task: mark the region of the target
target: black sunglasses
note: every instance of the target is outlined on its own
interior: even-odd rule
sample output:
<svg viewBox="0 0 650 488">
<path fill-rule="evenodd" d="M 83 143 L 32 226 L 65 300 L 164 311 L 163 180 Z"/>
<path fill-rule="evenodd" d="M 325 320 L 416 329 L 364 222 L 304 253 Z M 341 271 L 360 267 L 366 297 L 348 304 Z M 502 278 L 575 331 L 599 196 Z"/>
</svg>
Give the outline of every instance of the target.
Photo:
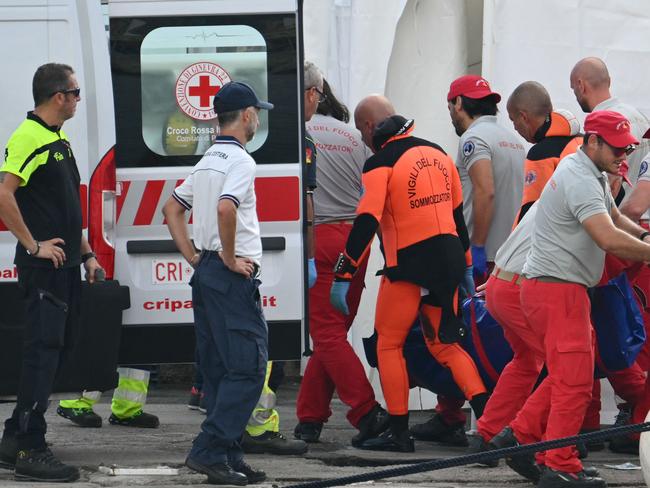
<svg viewBox="0 0 650 488">
<path fill-rule="evenodd" d="M 318 93 L 319 97 L 318 103 L 321 103 L 327 100 L 327 95 L 325 94 L 320 90 L 316 87 L 315 86 L 308 88 L 304 91 L 307 91 L 313 89 Z"/>
<path fill-rule="evenodd" d="M 51 97 L 58 93 L 67 94 L 73 94 L 75 98 L 79 97 L 81 89 L 79 88 L 71 88 L 73 89 L 59 90 L 58 90 L 50 94 L 50 98 Z"/>
<path fill-rule="evenodd" d="M 615 147 L 610 144 L 601 137 L 597 135 L 598 140 L 606 145 L 610 147 L 614 156 L 618 158 L 624 155 L 630 155 L 636 148 L 636 146 L 632 144 L 625 147 Z"/>
</svg>

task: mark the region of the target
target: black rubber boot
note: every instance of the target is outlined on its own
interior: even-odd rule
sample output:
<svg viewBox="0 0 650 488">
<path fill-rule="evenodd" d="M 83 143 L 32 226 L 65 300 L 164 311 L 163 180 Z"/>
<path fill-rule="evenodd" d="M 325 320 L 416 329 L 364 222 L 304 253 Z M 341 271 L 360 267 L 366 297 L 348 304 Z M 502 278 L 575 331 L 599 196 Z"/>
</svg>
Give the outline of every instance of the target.
<svg viewBox="0 0 650 488">
<path fill-rule="evenodd" d="M 408 414 L 404 415 L 390 415 L 389 428 L 377 437 L 369 439 L 359 444 L 360 449 L 384 451 L 405 452 L 414 452 L 414 441 L 409 432 L 408 427 Z"/>
<path fill-rule="evenodd" d="M 505 460 L 507 465 L 516 472 L 536 484 L 539 480 L 541 475 L 539 466 L 535 463 L 535 459 L 532 453 L 520 454 L 506 457 Z M 510 427 L 505 427 L 501 432 L 491 439 L 488 444 L 491 449 L 498 449 L 519 446 L 520 444 Z"/>
<path fill-rule="evenodd" d="M 314 443 L 318 442 L 320 437 L 323 426 L 323 422 L 299 422 L 294 429 L 294 439 L 302 440 L 308 443 Z"/>
<path fill-rule="evenodd" d="M 154 415 L 146 413 L 141 410 L 131 417 L 123 418 L 119 418 L 112 414 L 109 418 L 109 423 L 112 425 L 116 425 L 140 428 L 157 428 L 159 425 L 159 418 Z"/>
<path fill-rule="evenodd" d="M 366 440 L 377 436 L 383 432 L 389 427 L 390 417 L 386 411 L 378 404 L 360 419 L 358 427 L 360 432 L 351 439 L 352 446 L 357 447 Z"/>
<path fill-rule="evenodd" d="M 468 446 L 467 454 L 476 454 L 488 451 L 491 448 L 481 435 L 477 432 L 467 432 Z M 494 460 L 481 462 L 480 465 L 493 468 L 499 466 L 499 459 Z"/>
<path fill-rule="evenodd" d="M 452 424 L 447 424 L 439 413 L 435 412 L 430 419 L 423 423 L 414 425 L 409 429 L 415 439 L 419 440 L 436 442 L 449 446 L 468 447 L 468 441 L 465 431 L 465 423 L 461 422 Z"/>
<path fill-rule="evenodd" d="M 58 415 L 71 421 L 80 427 L 89 428 L 100 428 L 102 425 L 102 418 L 89 408 L 80 409 L 74 408 L 69 408 L 58 406 L 57 411 L 56 411 Z"/>
<path fill-rule="evenodd" d="M 565 487 L 570 488 L 606 488 L 607 484 L 602 478 L 589 476 L 583 471 L 576 473 L 567 473 L 559 471 L 546 467 L 543 471 L 538 484 L 538 488 L 561 488 Z"/>
</svg>

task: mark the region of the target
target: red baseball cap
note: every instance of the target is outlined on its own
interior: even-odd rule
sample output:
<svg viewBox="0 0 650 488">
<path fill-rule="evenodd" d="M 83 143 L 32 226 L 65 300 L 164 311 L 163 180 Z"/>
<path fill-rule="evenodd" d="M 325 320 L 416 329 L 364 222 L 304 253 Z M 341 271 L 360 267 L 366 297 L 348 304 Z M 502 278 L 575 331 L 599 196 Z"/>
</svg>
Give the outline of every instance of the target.
<svg viewBox="0 0 650 488">
<path fill-rule="evenodd" d="M 631 126 L 629 120 L 621 114 L 613 111 L 604 110 L 590 113 L 586 118 L 584 124 L 584 130 L 586 134 L 596 134 L 603 138 L 610 146 L 618 148 L 624 148 L 633 145 L 638 145 L 639 141 L 634 136 L 631 132 Z"/>
<path fill-rule="evenodd" d="M 490 96 L 494 96 L 497 103 L 501 101 L 501 96 L 497 93 L 492 91 L 488 82 L 483 77 L 475 75 L 466 75 L 456 79 L 452 82 L 447 96 L 447 100 L 450 101 L 461 95 L 473 99 L 481 99 Z"/>
</svg>

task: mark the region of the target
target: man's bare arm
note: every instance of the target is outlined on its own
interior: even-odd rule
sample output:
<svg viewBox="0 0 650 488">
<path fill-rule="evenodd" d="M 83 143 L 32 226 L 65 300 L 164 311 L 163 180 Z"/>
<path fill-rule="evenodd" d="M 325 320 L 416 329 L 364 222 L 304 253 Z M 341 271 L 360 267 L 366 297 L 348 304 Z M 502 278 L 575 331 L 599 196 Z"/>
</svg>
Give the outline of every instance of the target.
<svg viewBox="0 0 650 488">
<path fill-rule="evenodd" d="M 55 267 L 62 266 L 66 258 L 63 250 L 58 244 L 66 244 L 62 239 L 57 237 L 49 240 L 38 243 L 34 238 L 25 223 L 19 208 L 15 197 L 15 193 L 22 181 L 19 177 L 11 173 L 4 172 L 0 172 L 0 218 L 4 223 L 7 228 L 30 253 L 36 257 L 44 259 L 50 259 Z"/>
<path fill-rule="evenodd" d="M 186 210 L 174 197 L 169 197 L 163 208 L 163 213 L 165 217 L 169 231 L 178 249 L 189 264 L 194 267 L 197 264 L 198 254 L 189 236 L 187 225 L 185 221 L 185 214 Z"/>
</svg>

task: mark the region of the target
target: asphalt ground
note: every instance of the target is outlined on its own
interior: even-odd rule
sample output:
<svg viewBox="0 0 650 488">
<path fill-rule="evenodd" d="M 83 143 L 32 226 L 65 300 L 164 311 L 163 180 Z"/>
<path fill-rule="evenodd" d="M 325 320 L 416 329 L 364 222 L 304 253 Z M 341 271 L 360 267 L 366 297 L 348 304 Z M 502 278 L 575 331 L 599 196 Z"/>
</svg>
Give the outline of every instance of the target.
<svg viewBox="0 0 650 488">
<path fill-rule="evenodd" d="M 107 420 L 110 414 L 110 392 L 104 395 L 94 410 L 105 419 L 101 429 L 83 429 L 56 415 L 56 399 L 47 414 L 49 429 L 47 439 L 54 453 L 63 461 L 81 467 L 81 480 L 69 486 L 94 488 L 101 487 L 181 487 L 206 483 L 206 477 L 189 470 L 183 464 L 193 438 L 198 433 L 203 415 L 187 408 L 188 387 L 159 387 L 152 389 L 145 411 L 158 415 L 162 425 L 157 429 L 138 429 L 110 425 Z M 309 452 L 303 456 L 248 455 L 246 459 L 252 466 L 263 469 L 268 475 L 267 481 L 258 485 L 262 488 L 282 487 L 294 484 L 376 471 L 391 466 L 458 456 L 465 453 L 464 448 L 452 448 L 426 442 L 416 442 L 416 452 L 409 454 L 366 451 L 353 448 L 349 441 L 357 431 L 349 425 L 345 417 L 346 407 L 336 397 L 332 403 L 333 415 L 325 426 L 319 443 L 311 444 Z M 469 487 L 493 488 L 500 487 L 527 487 L 533 485 L 512 471 L 502 461 L 497 469 L 472 465 L 365 483 L 374 487 L 400 488 L 406 486 L 446 488 Z M 639 465 L 638 457 L 613 453 L 607 450 L 591 453 L 584 464 L 596 466 L 611 487 L 646 487 L 641 470 L 617 470 L 604 465 L 618 466 L 628 462 Z M 278 394 L 278 407 L 281 418 L 281 431 L 289 438 L 296 423 L 295 402 L 298 386 L 294 381 L 282 385 Z M 124 468 L 150 468 L 165 466 L 178 469 L 177 475 L 109 475 L 100 470 L 100 466 Z M 17 482 L 10 471 L 0 469 L 0 487 L 60 487 L 60 484 Z M 411 412 L 411 424 L 426 420 L 430 412 Z M 0 415 L 3 419 L 10 415 L 14 404 L 0 404 Z"/>
</svg>

